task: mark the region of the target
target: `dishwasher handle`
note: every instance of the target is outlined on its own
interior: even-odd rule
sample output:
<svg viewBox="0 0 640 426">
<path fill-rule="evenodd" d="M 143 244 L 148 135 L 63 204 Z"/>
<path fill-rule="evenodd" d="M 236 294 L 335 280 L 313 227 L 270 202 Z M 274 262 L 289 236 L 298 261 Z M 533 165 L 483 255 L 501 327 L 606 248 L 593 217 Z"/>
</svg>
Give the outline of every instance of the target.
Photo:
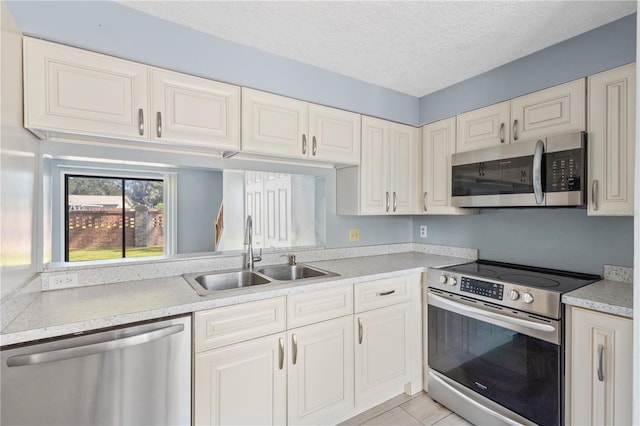
<svg viewBox="0 0 640 426">
<path fill-rule="evenodd" d="M 130 347 L 146 343 L 166 337 L 184 331 L 184 324 L 177 324 L 118 339 L 86 345 L 45 352 L 12 356 L 7 359 L 7 367 L 15 367 L 33 365 L 56 361 L 60 361 L 75 358 L 88 356 L 96 354 Z"/>
</svg>

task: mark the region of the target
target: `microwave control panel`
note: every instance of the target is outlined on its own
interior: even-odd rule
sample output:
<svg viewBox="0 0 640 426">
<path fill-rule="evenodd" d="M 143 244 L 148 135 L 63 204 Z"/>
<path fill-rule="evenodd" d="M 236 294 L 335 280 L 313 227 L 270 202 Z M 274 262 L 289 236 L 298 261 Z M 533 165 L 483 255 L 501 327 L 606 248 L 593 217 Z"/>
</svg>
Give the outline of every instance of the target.
<svg viewBox="0 0 640 426">
<path fill-rule="evenodd" d="M 479 280 L 466 277 L 462 277 L 460 281 L 460 291 L 466 292 L 498 300 L 503 300 L 504 286 L 503 284 L 496 283 Z"/>
<path fill-rule="evenodd" d="M 581 191 L 584 179 L 583 149 L 574 149 L 563 151 L 546 153 L 546 181 L 545 192 L 554 192 Z"/>
</svg>

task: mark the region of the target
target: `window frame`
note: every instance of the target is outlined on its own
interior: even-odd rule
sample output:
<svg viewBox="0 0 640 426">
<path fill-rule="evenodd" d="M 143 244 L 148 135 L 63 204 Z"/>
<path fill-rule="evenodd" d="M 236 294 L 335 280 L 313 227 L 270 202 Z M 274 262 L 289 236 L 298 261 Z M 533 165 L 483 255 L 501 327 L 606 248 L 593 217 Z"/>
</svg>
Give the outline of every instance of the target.
<svg viewBox="0 0 640 426">
<path fill-rule="evenodd" d="M 59 176 L 55 190 L 59 204 L 59 219 L 57 225 L 60 237 L 58 248 L 58 255 L 51 260 L 56 263 L 61 263 L 68 266 L 75 265 L 132 262 L 159 259 L 175 255 L 177 246 L 177 175 L 173 173 L 142 170 L 104 168 L 100 168 L 63 164 L 58 166 L 59 170 Z M 163 255 L 157 256 L 131 257 L 123 257 L 107 259 L 101 259 L 82 261 L 68 261 L 68 218 L 66 210 L 68 203 L 66 186 L 67 176 L 88 177 L 131 180 L 154 180 L 163 182 L 164 200 L 164 233 L 163 237 L 164 249 Z"/>
</svg>

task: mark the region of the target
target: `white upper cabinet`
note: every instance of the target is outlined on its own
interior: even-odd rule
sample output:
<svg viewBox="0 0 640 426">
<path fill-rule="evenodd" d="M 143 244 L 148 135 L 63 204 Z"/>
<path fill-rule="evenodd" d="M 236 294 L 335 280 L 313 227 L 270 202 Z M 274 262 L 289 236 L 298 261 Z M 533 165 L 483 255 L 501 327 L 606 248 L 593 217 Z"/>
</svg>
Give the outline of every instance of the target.
<svg viewBox="0 0 640 426">
<path fill-rule="evenodd" d="M 452 180 L 452 168 L 451 155 L 456 152 L 456 116 L 423 126 L 422 153 L 422 190 L 421 201 L 416 212 L 422 214 L 466 214 L 477 213 L 476 209 L 464 209 L 451 206 Z"/>
<path fill-rule="evenodd" d="M 242 142 L 241 149 L 246 152 L 262 153 L 297 158 L 307 158 L 309 149 L 308 132 L 308 104 L 304 102 L 247 88 L 242 88 Z"/>
<path fill-rule="evenodd" d="M 588 85 L 589 92 L 588 99 L 589 165 L 588 170 L 589 194 L 588 215 L 625 215 L 632 216 L 634 211 L 634 174 L 636 107 L 636 65 L 633 63 L 588 77 Z"/>
<path fill-rule="evenodd" d="M 37 135 L 45 138 L 58 132 L 85 135 L 97 135 L 107 137 L 144 140 L 149 138 L 148 83 L 148 66 L 57 44 L 24 37 L 24 67 L 25 127 L 35 130 Z"/>
<path fill-rule="evenodd" d="M 195 146 L 225 150 L 238 150 L 240 145 L 240 88 L 188 75 L 168 71 L 88 51 L 25 37 L 24 46 L 25 125 L 41 138 L 96 139 L 120 139 Z"/>
<path fill-rule="evenodd" d="M 418 175 L 421 134 L 417 128 L 362 115 L 362 141 L 360 166 L 337 169 L 337 214 L 361 215 L 413 214 L 416 203 L 416 198 L 419 190 Z"/>
<path fill-rule="evenodd" d="M 242 151 L 246 152 L 266 154 L 283 157 L 306 159 L 343 164 L 358 164 L 360 160 L 360 115 L 332 108 L 312 104 L 281 96 L 246 88 L 242 88 Z"/>
<path fill-rule="evenodd" d="M 238 150 L 240 146 L 240 87 L 178 73 L 151 68 L 152 101 L 151 115 L 152 127 L 152 138 L 159 141 L 165 141 Z"/>
<path fill-rule="evenodd" d="M 586 107 L 586 100 L 585 79 L 579 79 L 574 81 L 535 92 L 503 102 L 461 114 L 457 116 L 457 135 L 456 152 L 471 151 L 507 143 L 511 143 L 559 134 L 586 130 L 586 121 L 585 117 Z"/>
<path fill-rule="evenodd" d="M 515 142 L 543 137 L 551 135 L 586 130 L 585 119 L 586 106 L 585 101 L 586 94 L 585 85 L 585 79 L 580 79 L 522 96 L 511 100 L 511 118 L 512 122 L 511 141 Z"/>
<path fill-rule="evenodd" d="M 455 152 L 461 152 L 475 150 L 510 142 L 510 102 L 506 101 L 501 103 L 485 107 L 465 113 L 461 114 L 457 116 L 457 142 L 455 135 L 453 136 Z"/>
<path fill-rule="evenodd" d="M 360 214 L 412 214 L 415 201 L 419 133 L 416 128 L 370 117 L 363 117 L 362 158 L 360 169 Z"/>
<path fill-rule="evenodd" d="M 361 128 L 361 115 L 346 111 L 313 104 L 309 104 L 309 134 L 311 138 L 309 155 L 309 159 L 345 164 L 360 164 Z"/>
</svg>

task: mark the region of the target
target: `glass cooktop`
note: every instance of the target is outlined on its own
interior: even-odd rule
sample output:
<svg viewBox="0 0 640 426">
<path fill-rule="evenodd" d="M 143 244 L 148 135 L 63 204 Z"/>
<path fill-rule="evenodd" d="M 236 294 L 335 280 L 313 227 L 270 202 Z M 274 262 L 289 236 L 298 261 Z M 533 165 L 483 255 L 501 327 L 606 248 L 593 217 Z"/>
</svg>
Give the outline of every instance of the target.
<svg viewBox="0 0 640 426">
<path fill-rule="evenodd" d="M 597 275 L 586 274 L 506 263 L 486 260 L 480 260 L 470 263 L 442 268 L 440 269 L 460 274 L 465 276 L 477 278 L 484 278 L 534 288 L 543 288 L 550 291 L 554 291 L 562 293 L 568 292 L 601 279 L 601 277 Z"/>
</svg>

